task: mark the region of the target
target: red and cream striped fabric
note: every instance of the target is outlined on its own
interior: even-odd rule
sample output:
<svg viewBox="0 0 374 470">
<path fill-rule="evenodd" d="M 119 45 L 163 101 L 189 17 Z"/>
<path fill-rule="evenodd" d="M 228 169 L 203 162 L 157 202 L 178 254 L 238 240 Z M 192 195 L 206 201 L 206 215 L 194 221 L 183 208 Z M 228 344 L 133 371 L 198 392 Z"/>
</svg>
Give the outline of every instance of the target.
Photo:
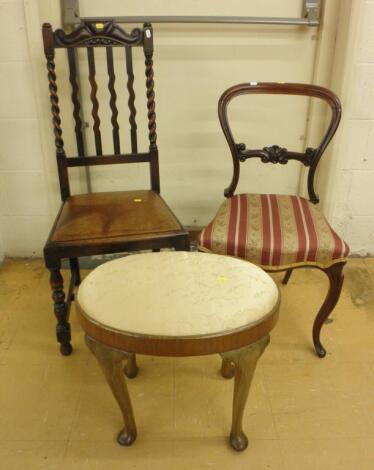
<svg viewBox="0 0 374 470">
<path fill-rule="evenodd" d="M 349 255 L 349 246 L 335 233 L 318 207 L 302 197 L 283 195 L 261 194 L 240 194 L 224 201 L 215 217 L 199 235 L 199 248 L 206 251 L 243 258 L 266 269 L 275 269 L 300 265 L 316 265 L 325 268 L 335 262 L 343 260 Z"/>
</svg>

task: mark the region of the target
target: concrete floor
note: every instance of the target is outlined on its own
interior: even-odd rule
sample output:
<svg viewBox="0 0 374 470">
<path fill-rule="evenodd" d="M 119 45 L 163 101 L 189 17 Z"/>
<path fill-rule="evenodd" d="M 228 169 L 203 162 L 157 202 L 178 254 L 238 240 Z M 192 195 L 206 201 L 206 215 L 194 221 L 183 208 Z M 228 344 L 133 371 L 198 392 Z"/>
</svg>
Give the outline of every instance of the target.
<svg viewBox="0 0 374 470">
<path fill-rule="evenodd" d="M 47 274 L 40 260 L 7 260 L 0 268 L 0 469 L 133 469 L 237 469 L 328 470 L 343 469 L 372 470 L 374 466 L 374 259 L 351 259 L 346 271 L 346 281 L 341 299 L 332 317 L 333 322 L 324 326 L 322 340 L 329 353 L 323 361 L 314 355 L 311 344 L 312 321 L 324 295 L 327 284 L 323 274 L 315 270 L 295 271 L 288 286 L 283 288 L 280 320 L 274 331 L 271 344 L 260 361 L 249 398 L 245 419 L 245 429 L 250 439 L 249 449 L 238 455 L 227 444 L 231 415 L 232 381 L 223 380 L 218 373 L 220 361 L 218 356 L 179 359 L 139 357 L 140 374 L 135 380 L 128 381 L 139 432 L 138 439 L 131 448 L 121 448 L 114 439 L 121 426 L 120 414 L 97 365 L 83 343 L 83 335 L 72 311 L 73 342 L 75 350 L 71 357 L 60 357 L 54 338 L 54 318 L 52 314 Z"/>
</svg>

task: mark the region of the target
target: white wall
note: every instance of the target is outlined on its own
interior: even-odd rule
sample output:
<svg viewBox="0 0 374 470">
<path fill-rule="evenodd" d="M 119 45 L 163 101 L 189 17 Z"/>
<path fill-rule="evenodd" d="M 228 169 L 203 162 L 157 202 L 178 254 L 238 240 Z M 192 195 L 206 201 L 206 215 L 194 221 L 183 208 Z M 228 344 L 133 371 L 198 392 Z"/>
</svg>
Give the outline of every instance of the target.
<svg viewBox="0 0 374 470">
<path fill-rule="evenodd" d="M 51 220 L 48 199 L 48 194 L 44 169 L 39 131 L 39 125 L 33 85 L 23 2 L 22 0 L 0 0 L 0 16 L 1 20 L 0 37 L 0 219 L 1 235 L 6 256 L 39 256 L 50 227 Z"/>
<path fill-rule="evenodd" d="M 331 213 L 331 218 L 334 225 L 348 242 L 353 253 L 362 255 L 374 254 L 374 2 L 367 0 L 354 0 L 351 16 L 351 25 L 348 38 L 347 58 L 344 73 L 345 78 L 342 89 L 344 100 L 342 127 L 339 144 L 334 149 L 334 157 L 339 163 L 330 182 L 331 188 L 331 199 L 334 203 Z"/>
<path fill-rule="evenodd" d="M 5 251 L 2 236 L 2 228 L 0 224 L 0 265 L 3 262 L 5 254 Z"/>
<path fill-rule="evenodd" d="M 340 80 L 332 80 L 331 87 L 341 95 L 343 103 L 343 122 L 331 151 L 332 167 L 319 178 L 319 187 L 329 219 L 348 241 L 354 253 L 374 253 L 374 211 L 372 202 L 374 183 L 374 2 L 367 0 L 328 0 L 329 15 L 318 35 L 317 30 L 279 27 L 208 27 L 209 32 L 204 32 L 201 27 L 171 26 L 157 27 L 156 38 L 155 77 L 163 194 L 184 223 L 201 225 L 209 219 L 222 199 L 222 189 L 227 184 L 231 170 L 229 154 L 216 118 L 216 104 L 219 94 L 226 86 L 249 79 L 266 80 L 314 81 L 328 86 L 331 70 L 339 71 L 336 60 L 346 64 Z M 42 21 L 49 21 L 55 26 L 59 25 L 59 2 L 55 0 L 0 0 L 0 17 L 2 21 L 0 32 L 0 259 L 2 251 L 9 256 L 39 256 L 59 203 L 56 166 L 54 154 L 46 76 L 40 30 Z M 239 190 L 275 190 L 286 192 L 297 191 L 297 171 L 247 162 L 243 183 Z M 272 1 L 243 5 L 237 14 L 272 16 L 300 16 L 300 0 Z M 302 145 L 306 135 L 313 136 L 299 117 L 299 128 L 294 132 L 284 131 L 287 146 Z M 348 47 L 335 52 L 332 47 L 337 21 L 343 36 L 348 34 Z M 172 14 L 208 14 L 210 2 L 195 2 L 194 6 L 206 11 L 175 10 L 177 3 L 171 2 Z M 82 0 L 82 14 L 102 14 L 103 2 Z M 116 9 L 123 2 L 108 0 L 105 4 L 105 14 L 123 14 Z M 227 2 L 214 2 L 215 14 L 233 14 L 232 4 L 227 11 Z M 252 120 L 248 128 L 250 140 L 255 136 L 265 138 L 266 126 L 261 121 L 260 132 L 255 131 Z M 109 174 L 107 179 L 95 180 L 99 190 L 104 189 L 104 183 L 121 184 Z M 351 6 L 355 10 L 352 16 L 339 12 L 342 4 Z M 203 72 L 202 81 L 190 81 L 191 71 Z M 75 189 L 84 190 L 81 175 L 77 175 Z M 315 42 L 321 44 L 314 63 Z M 239 117 L 244 117 L 244 109 L 238 109 Z M 305 108 L 301 109 L 301 114 L 306 118 Z M 259 180 L 269 183 L 265 188 Z M 289 121 L 281 120 L 288 127 Z"/>
</svg>

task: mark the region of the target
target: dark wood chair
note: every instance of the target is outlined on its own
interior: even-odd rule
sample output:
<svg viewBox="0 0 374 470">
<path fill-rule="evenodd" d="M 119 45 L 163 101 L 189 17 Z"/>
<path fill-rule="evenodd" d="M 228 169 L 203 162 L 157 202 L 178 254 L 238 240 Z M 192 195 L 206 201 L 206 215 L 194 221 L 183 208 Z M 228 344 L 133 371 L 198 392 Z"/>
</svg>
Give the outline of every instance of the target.
<svg viewBox="0 0 374 470">
<path fill-rule="evenodd" d="M 62 204 L 44 249 L 45 264 L 50 271 L 50 281 L 57 324 L 57 337 L 62 355 L 68 355 L 72 352 L 69 319 L 70 304 L 74 297 L 74 286 L 79 285 L 80 279 L 78 258 L 84 256 L 141 250 L 158 250 L 171 247 L 177 250 L 189 250 L 189 236 L 160 195 L 158 152 L 156 141 L 155 100 L 153 74 L 153 32 L 151 24 L 145 24 L 142 29 L 137 28 L 128 33 L 109 20 L 103 23 L 83 23 L 69 35 L 60 29 L 54 31 L 49 23 L 43 25 L 44 52 L 46 56 L 58 172 Z M 150 190 L 108 192 L 71 195 L 68 170 L 72 167 L 86 167 L 92 165 L 106 165 L 136 163 L 149 162 L 151 186 Z M 67 156 L 64 148 L 55 70 L 55 49 L 66 49 L 69 63 L 69 80 L 71 84 L 77 155 Z M 132 51 L 133 47 L 143 47 L 145 61 L 145 79 L 147 103 L 149 150 L 142 153 L 138 151 Z M 105 47 L 108 78 L 108 97 L 111 113 L 111 124 L 114 150 L 112 154 L 104 154 L 102 146 L 94 52 L 97 47 Z M 96 155 L 88 155 L 83 135 L 77 73 L 77 48 L 86 48 L 91 94 L 93 125 Z M 122 67 L 126 63 L 131 150 L 128 154 L 121 152 L 116 90 L 113 47 L 121 47 L 124 52 Z M 67 295 L 65 295 L 60 269 L 63 258 L 70 259 L 71 280 Z"/>
<path fill-rule="evenodd" d="M 313 341 L 318 357 L 325 357 L 326 351 L 320 340 L 321 328 L 338 301 L 343 283 L 343 270 L 349 251 L 347 244 L 336 234 L 316 205 L 319 201 L 314 186 L 314 179 L 317 166 L 340 122 L 341 110 L 339 99 L 330 91 L 319 86 L 299 84 L 259 83 L 245 83 L 230 88 L 224 92 L 219 101 L 218 110 L 220 123 L 230 149 L 233 161 L 233 176 L 230 184 L 223 193 L 227 199 L 220 207 L 215 217 L 200 234 L 198 242 L 200 250 L 240 257 L 254 263 L 269 272 L 286 271 L 283 283 L 287 284 L 293 269 L 304 267 L 313 267 L 322 270 L 329 278 L 329 288 L 326 298 L 315 319 L 313 327 Z M 242 143 L 236 143 L 228 122 L 227 109 L 231 100 L 239 96 L 249 94 L 300 95 L 322 99 L 329 104 L 331 111 L 331 119 L 326 133 L 317 148 L 307 148 L 302 153 L 287 150 L 276 145 L 250 150 Z M 308 188 L 309 200 L 294 195 L 260 194 L 244 194 L 234 195 L 239 179 L 241 163 L 251 158 L 259 158 L 264 163 L 287 164 L 289 160 L 296 160 L 308 167 Z"/>
</svg>

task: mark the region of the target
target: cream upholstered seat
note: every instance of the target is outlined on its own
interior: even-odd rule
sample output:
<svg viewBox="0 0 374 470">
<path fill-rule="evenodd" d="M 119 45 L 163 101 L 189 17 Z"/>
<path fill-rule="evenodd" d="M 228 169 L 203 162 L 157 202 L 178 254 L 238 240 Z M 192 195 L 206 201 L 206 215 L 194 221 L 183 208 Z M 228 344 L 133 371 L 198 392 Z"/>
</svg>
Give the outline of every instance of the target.
<svg viewBox="0 0 374 470">
<path fill-rule="evenodd" d="M 182 252 L 162 252 L 132 255 L 103 264 L 88 275 L 81 284 L 78 293 L 78 304 L 88 318 L 106 328 L 143 335 L 176 336 L 213 335 L 247 326 L 263 320 L 277 306 L 279 299 L 278 288 L 268 274 L 253 264 L 236 259 L 213 254 Z"/>
</svg>

